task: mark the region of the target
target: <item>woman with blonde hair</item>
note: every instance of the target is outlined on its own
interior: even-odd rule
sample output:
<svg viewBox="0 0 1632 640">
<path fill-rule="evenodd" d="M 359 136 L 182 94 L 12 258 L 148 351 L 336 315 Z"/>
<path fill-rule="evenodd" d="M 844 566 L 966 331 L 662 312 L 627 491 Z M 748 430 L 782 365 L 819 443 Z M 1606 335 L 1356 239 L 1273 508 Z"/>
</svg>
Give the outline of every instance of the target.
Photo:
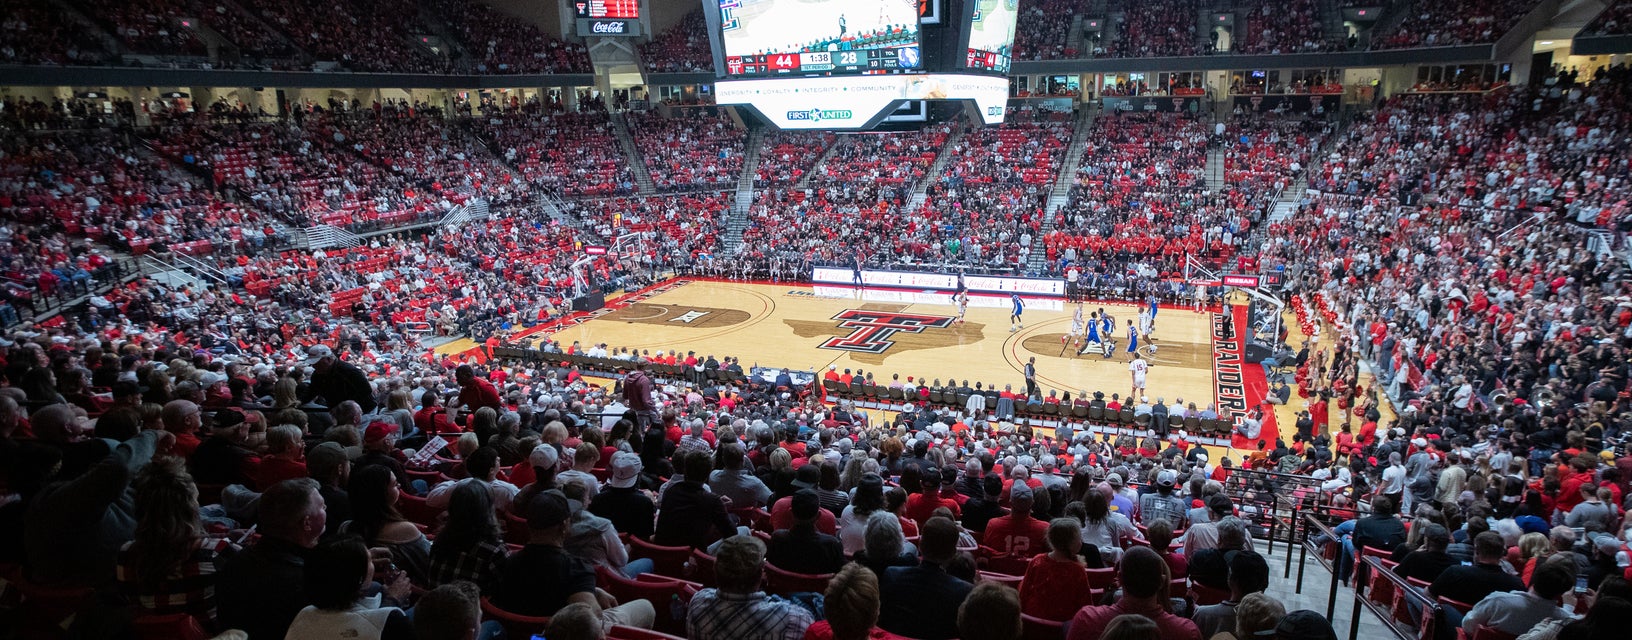
<svg viewBox="0 0 1632 640">
<path fill-rule="evenodd" d="M 890 637 L 876 626 L 880 611 L 880 596 L 877 575 L 871 570 L 858 564 L 852 563 L 844 566 L 830 581 L 826 589 L 824 602 L 826 618 L 811 625 L 805 632 L 804 640 L 867 640 L 880 637 Z"/>
<path fill-rule="evenodd" d="M 141 468 L 131 486 L 137 523 L 133 540 L 124 544 L 117 556 L 116 578 L 123 589 L 133 599 L 139 612 L 150 615 L 191 614 L 210 627 L 216 616 L 215 587 L 215 564 L 220 555 L 237 549 L 227 538 L 206 535 L 198 513 L 197 488 L 181 458 L 161 457 Z"/>
<path fill-rule="evenodd" d="M 1535 570 L 1555 551 L 1549 538 L 1546 534 L 1532 532 L 1525 534 L 1519 538 L 1518 546 L 1520 555 L 1521 577 L 1525 584 L 1529 585 Z"/>
</svg>

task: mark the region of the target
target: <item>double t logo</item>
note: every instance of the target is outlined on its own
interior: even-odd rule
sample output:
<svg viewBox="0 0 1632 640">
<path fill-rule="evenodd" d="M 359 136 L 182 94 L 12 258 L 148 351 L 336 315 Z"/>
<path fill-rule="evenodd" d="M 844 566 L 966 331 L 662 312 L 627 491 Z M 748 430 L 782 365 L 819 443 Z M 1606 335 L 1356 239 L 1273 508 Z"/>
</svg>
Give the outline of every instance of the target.
<svg viewBox="0 0 1632 640">
<path fill-rule="evenodd" d="M 829 338 L 819 348 L 877 354 L 883 353 L 895 344 L 891 339 L 897 332 L 922 333 L 925 329 L 949 327 L 954 319 L 950 317 L 850 309 L 839 313 L 833 318 L 840 321 L 838 327 L 853 330 L 848 336 Z"/>
</svg>

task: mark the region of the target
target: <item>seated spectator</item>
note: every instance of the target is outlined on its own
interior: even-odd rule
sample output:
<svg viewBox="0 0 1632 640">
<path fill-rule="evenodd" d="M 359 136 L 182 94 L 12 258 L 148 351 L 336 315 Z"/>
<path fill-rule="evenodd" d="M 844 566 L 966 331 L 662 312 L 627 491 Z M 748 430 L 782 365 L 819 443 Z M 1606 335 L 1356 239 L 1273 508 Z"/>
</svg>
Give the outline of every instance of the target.
<svg viewBox="0 0 1632 640">
<path fill-rule="evenodd" d="M 428 584 L 430 542 L 414 523 L 405 519 L 397 509 L 400 493 L 396 478 L 385 465 L 371 465 L 353 472 L 348 493 L 353 511 L 352 519 L 342 524 L 338 532 L 342 535 L 356 535 L 371 547 L 384 547 L 390 551 L 392 562 L 399 568 L 407 572 L 411 580 L 417 584 Z"/>
<path fill-rule="evenodd" d="M 1270 576 L 1267 562 L 1262 555 L 1247 551 L 1235 555 L 1230 561 L 1228 581 L 1231 595 L 1221 603 L 1198 607 L 1191 617 L 1204 638 L 1209 638 L 1222 631 L 1230 631 L 1236 628 L 1237 607 L 1247 595 L 1264 592 L 1268 587 Z"/>
<path fill-rule="evenodd" d="M 1171 575 L 1176 579 L 1188 577 L 1188 560 L 1182 552 L 1174 550 L 1172 546 L 1173 534 L 1172 526 L 1166 519 L 1158 518 L 1148 524 L 1146 532 L 1149 546 L 1161 556 L 1168 565 Z"/>
<path fill-rule="evenodd" d="M 921 525 L 919 547 L 921 560 L 917 566 L 887 568 L 880 579 L 881 602 L 880 627 L 892 633 L 922 640 L 944 640 L 959 636 L 957 611 L 973 587 L 970 583 L 949 575 L 945 566 L 957 556 L 958 530 L 956 524 L 944 518 L 930 518 Z M 935 486 L 939 487 L 938 474 Z"/>
<path fill-rule="evenodd" d="M 415 606 L 414 625 L 418 640 L 476 640 L 498 637 L 503 631 L 497 620 L 483 621 L 480 606 L 481 593 L 475 585 L 461 580 L 439 586 L 421 596 Z"/>
<path fill-rule="evenodd" d="M 367 637 L 385 640 L 412 640 L 416 637 L 413 624 L 400 608 L 381 605 L 381 596 L 368 597 L 363 594 L 375 579 L 375 566 L 367 547 L 354 536 L 317 545 L 309 554 L 310 563 L 304 570 L 303 589 L 311 604 L 300 611 L 291 622 L 286 639 L 341 640 Z M 395 571 L 379 577 L 384 587 L 384 599 L 389 602 L 406 603 L 410 594 L 411 584 L 405 572 Z"/>
<path fill-rule="evenodd" d="M 711 491 L 731 501 L 732 509 L 749 509 L 767 506 L 771 495 L 771 490 L 745 466 L 746 458 L 742 443 L 729 443 L 721 446 L 717 455 L 723 468 L 714 471 L 709 475 L 708 485 Z"/>
<path fill-rule="evenodd" d="M 1273 637 L 1277 640 L 1336 640 L 1336 634 L 1331 622 L 1322 615 L 1314 611 L 1308 610 L 1299 610 L 1288 613 L 1281 617 L 1273 629 Z"/>
<path fill-rule="evenodd" d="M 901 526 L 902 520 L 894 514 L 883 510 L 873 512 L 866 520 L 864 548 L 853 555 L 856 562 L 867 567 L 882 576 L 888 568 L 899 566 L 914 566 L 918 564 L 916 549 L 906 542 Z"/>
<path fill-rule="evenodd" d="M 1189 577 L 1193 583 L 1221 590 L 1229 590 L 1228 577 L 1232 558 L 1243 552 L 1250 552 L 1250 538 L 1244 521 L 1232 516 L 1223 518 L 1216 524 L 1218 535 L 1216 547 L 1187 554 Z"/>
<path fill-rule="evenodd" d="M 549 625 L 546 630 L 547 637 L 553 639 L 559 638 L 563 640 L 605 640 L 605 626 L 592 605 L 580 602 L 567 605 L 551 617 Z"/>
<path fill-rule="evenodd" d="M 245 551 L 224 561 L 218 572 L 216 592 L 221 627 L 241 630 L 255 638 L 284 638 L 296 614 L 312 602 L 305 591 L 305 567 L 313 549 L 324 533 L 327 516 L 317 483 L 309 478 L 279 482 L 262 493 L 258 507 L 260 540 Z"/>
<path fill-rule="evenodd" d="M 1019 596 L 1013 588 L 995 582 L 983 581 L 972 589 L 959 607 L 957 613 L 957 627 L 960 638 L 970 640 L 1005 640 L 1019 637 L 1023 630 L 1022 609 Z"/>
<path fill-rule="evenodd" d="M 880 609 L 879 591 L 877 575 L 862 565 L 852 563 L 847 565 L 836 574 L 830 582 L 825 592 L 824 607 L 825 619 L 813 623 L 805 632 L 804 640 L 897 640 L 902 638 L 876 627 Z"/>
<path fill-rule="evenodd" d="M 1477 602 L 1461 621 L 1461 627 L 1471 637 L 1482 625 L 1516 636 L 1529 630 L 1544 620 L 1570 617 L 1569 613 L 1557 605 L 1556 601 L 1574 586 L 1576 573 L 1575 561 L 1568 552 L 1556 555 L 1536 570 L 1530 589 L 1494 592 Z"/>
<path fill-rule="evenodd" d="M 1260 637 L 1273 636 L 1277 626 L 1286 613 L 1284 608 L 1280 602 L 1263 593 L 1255 593 L 1243 597 L 1235 608 L 1235 628 L 1221 631 L 1218 635 L 1212 636 L 1216 640 L 1249 640 Z"/>
<path fill-rule="evenodd" d="M 1161 630 L 1162 637 L 1174 640 L 1199 640 L 1201 636 L 1195 623 L 1167 611 L 1167 592 L 1170 580 L 1166 565 L 1155 552 L 1146 547 L 1133 547 L 1124 556 L 1118 570 L 1118 578 L 1123 590 L 1123 596 L 1114 605 L 1092 605 L 1084 607 L 1073 617 L 1068 627 L 1067 640 L 1098 640 L 1111 621 L 1119 615 L 1130 614 L 1142 615 L 1154 621 Z"/>
<path fill-rule="evenodd" d="M 942 484 L 939 469 L 930 466 L 922 472 L 922 492 L 909 495 L 905 508 L 905 516 L 921 526 L 929 519 L 936 508 L 944 507 L 950 510 L 956 517 L 962 510 L 954 499 L 941 497 L 940 492 Z"/>
<path fill-rule="evenodd" d="M 1062 622 L 1071 618 L 1077 611 L 1090 603 L 1090 591 L 1086 569 L 1079 555 L 1082 544 L 1080 523 L 1072 518 L 1058 518 L 1048 523 L 1047 536 L 1049 553 L 1034 556 L 1028 564 L 1019 592 L 1023 613 L 1044 619 Z"/>
<path fill-rule="evenodd" d="M 796 521 L 791 528 L 774 531 L 768 546 L 766 561 L 780 569 L 797 573 L 816 575 L 836 573 L 845 562 L 843 546 L 835 536 L 818 532 L 816 526 L 817 517 L 823 510 L 816 492 L 811 489 L 801 489 L 792 496 L 791 511 Z"/>
<path fill-rule="evenodd" d="M 990 520 L 981 539 L 982 544 L 1003 553 L 1021 557 L 1032 557 L 1045 549 L 1050 524 L 1032 517 L 1031 513 L 1034 502 L 1034 490 L 1022 482 L 1014 482 L 1009 490 L 1011 514 Z"/>
<path fill-rule="evenodd" d="M 678 546 L 682 545 L 706 549 L 716 541 L 735 534 L 737 530 L 720 496 L 710 492 L 704 481 L 711 473 L 712 459 L 708 456 L 685 456 L 684 479 L 663 491 L 652 541 L 661 545 Z"/>
<path fill-rule="evenodd" d="M 631 578 L 653 570 L 655 563 L 651 558 L 630 559 L 626 548 L 610 520 L 592 514 L 586 507 L 593 504 L 594 499 L 580 480 L 572 480 L 561 489 L 572 509 L 572 518 L 564 548 L 571 554 L 595 565 L 604 565 Z"/>
<path fill-rule="evenodd" d="M 157 450 L 168 445 L 173 437 L 166 432 L 148 431 L 120 444 L 82 475 L 76 477 L 64 476 L 60 466 L 42 482 L 44 486 L 30 502 L 24 522 L 25 569 L 29 578 L 37 583 L 52 586 L 112 586 L 116 580 L 117 552 L 121 545 L 133 539 L 136 526 L 134 496 L 130 489 L 133 478 L 152 458 Z M 42 422 L 43 409 L 33 416 L 36 425 Z"/>
<path fill-rule="evenodd" d="M 736 535 L 723 540 L 716 552 L 715 577 L 718 587 L 703 589 L 693 596 L 688 605 L 687 628 L 689 637 L 728 640 L 756 640 L 762 638 L 800 637 L 814 622 L 813 614 L 799 604 L 766 594 L 761 588 L 765 550 L 764 544 L 752 536 Z"/>
<path fill-rule="evenodd" d="M 641 628 L 652 628 L 657 611 L 646 599 L 620 604 L 610 594 L 596 587 L 595 573 L 584 561 L 569 554 L 563 549 L 571 516 L 571 508 L 566 498 L 557 491 L 543 491 L 531 497 L 521 511 L 528 523 L 529 541 L 519 552 L 511 555 L 502 572 L 493 599 L 495 605 L 506 611 L 531 616 L 548 617 L 570 604 L 585 604 L 606 625 L 616 624 Z"/>
<path fill-rule="evenodd" d="M 195 485 L 178 458 L 165 457 L 148 464 L 138 473 L 133 485 L 137 524 L 134 539 L 124 544 L 119 553 L 118 579 L 125 592 L 131 596 L 141 614 L 158 616 L 182 613 L 194 616 L 207 628 L 211 628 L 216 618 L 215 584 L 218 556 L 235 552 L 238 548 L 225 538 L 205 535 L 198 513 Z"/>
<path fill-rule="evenodd" d="M 462 484 L 475 484 L 490 492 L 493 506 L 501 511 L 508 511 L 512 501 L 520 490 L 518 486 L 497 478 L 500 469 L 498 452 L 490 447 L 480 447 L 465 459 L 465 470 L 471 477 L 461 480 L 450 480 L 439 483 L 428 492 L 425 499 L 426 506 L 435 509 L 447 509 L 451 496 L 456 487 Z"/>
<path fill-rule="evenodd" d="M 351 519 L 352 513 L 349 495 L 345 488 L 350 485 L 351 462 L 342 446 L 334 442 L 323 442 L 312 448 L 306 457 L 308 473 L 311 479 L 319 483 L 319 492 L 325 503 L 327 514 L 325 536 L 336 533 L 340 524 Z"/>
<path fill-rule="evenodd" d="M 448 492 L 447 519 L 430 548 L 428 586 L 435 587 L 461 581 L 473 584 L 484 592 L 490 592 L 500 576 L 509 555 L 495 511 L 491 495 L 479 482 L 463 482 Z"/>
<path fill-rule="evenodd" d="M 655 505 L 650 497 L 636 485 L 641 477 L 642 465 L 640 455 L 621 451 L 614 454 L 609 465 L 609 476 L 606 485 L 588 509 L 590 513 L 611 521 L 617 531 L 641 538 L 651 538 L 656 510 Z"/>
<path fill-rule="evenodd" d="M 1444 570 L 1459 563 L 1444 551 L 1452 538 L 1444 526 L 1437 524 L 1427 524 L 1421 533 L 1422 547 L 1406 555 L 1392 571 L 1404 578 L 1415 578 L 1432 584 Z"/>
<path fill-rule="evenodd" d="M 837 525 L 837 535 L 844 547 L 845 555 L 849 557 L 857 555 L 865 547 L 866 531 L 872 514 L 883 511 L 885 506 L 883 478 L 876 473 L 869 472 L 862 475 L 854 490 L 854 499 L 842 512 Z"/>
<path fill-rule="evenodd" d="M 1114 566 L 1121 558 L 1123 541 L 1137 537 L 1137 531 L 1124 513 L 1110 510 L 1110 487 L 1102 484 L 1084 494 L 1080 515 L 1082 522 L 1083 542 L 1085 546 L 1094 548 L 1103 566 Z M 1186 554 L 1191 553 L 1187 547 Z"/>
<path fill-rule="evenodd" d="M 1432 597 L 1444 597 L 1470 606 L 1484 600 L 1490 593 L 1524 591 L 1525 587 L 1519 578 L 1504 571 L 1502 563 L 1506 555 L 1506 546 L 1498 533 L 1486 531 L 1475 538 L 1474 564 L 1467 566 L 1460 565 L 1447 568 L 1427 589 L 1427 594 Z M 1462 614 L 1452 607 L 1446 611 L 1448 625 L 1460 626 Z"/>
<path fill-rule="evenodd" d="M 199 444 L 188 461 L 199 481 L 208 485 L 243 485 L 255 488 L 252 478 L 258 477 L 262 459 L 244 445 L 250 437 L 250 424 L 244 422 L 243 411 L 224 409 L 215 412 L 215 416 L 211 420 L 211 435 Z"/>
</svg>

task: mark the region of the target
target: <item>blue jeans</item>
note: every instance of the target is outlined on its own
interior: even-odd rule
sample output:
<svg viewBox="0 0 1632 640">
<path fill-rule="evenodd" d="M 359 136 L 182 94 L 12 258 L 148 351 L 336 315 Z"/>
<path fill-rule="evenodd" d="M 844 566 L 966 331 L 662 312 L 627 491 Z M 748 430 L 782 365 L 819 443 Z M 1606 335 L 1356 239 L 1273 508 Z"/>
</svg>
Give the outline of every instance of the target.
<svg viewBox="0 0 1632 640">
<path fill-rule="evenodd" d="M 655 562 L 650 558 L 640 558 L 636 559 L 631 559 L 621 570 L 625 577 L 632 579 L 642 573 L 651 573 L 655 568 Z"/>
<path fill-rule="evenodd" d="M 1346 581 L 1352 571 L 1355 552 L 1352 536 L 1356 521 L 1351 519 L 1339 524 L 1333 530 L 1341 544 L 1341 551 L 1337 560 L 1337 579 Z M 1324 534 L 1317 534 L 1311 541 L 1318 546 L 1334 540 Z"/>
</svg>

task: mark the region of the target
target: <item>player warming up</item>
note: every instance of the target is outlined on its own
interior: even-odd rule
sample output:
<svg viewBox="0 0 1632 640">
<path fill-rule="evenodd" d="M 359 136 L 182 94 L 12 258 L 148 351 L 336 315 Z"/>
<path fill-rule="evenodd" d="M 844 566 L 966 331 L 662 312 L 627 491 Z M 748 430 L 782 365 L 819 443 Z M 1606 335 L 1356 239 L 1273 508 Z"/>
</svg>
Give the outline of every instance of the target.
<svg viewBox="0 0 1632 640">
<path fill-rule="evenodd" d="M 1011 313 L 1011 333 L 1023 329 L 1023 324 L 1021 318 L 1025 306 L 1019 296 L 1015 293 L 1011 293 L 1012 310 Z"/>
<path fill-rule="evenodd" d="M 955 320 L 955 324 L 961 325 L 965 322 L 965 318 L 968 302 L 968 294 L 960 291 L 955 298 L 957 309 L 957 315 Z"/>
</svg>

